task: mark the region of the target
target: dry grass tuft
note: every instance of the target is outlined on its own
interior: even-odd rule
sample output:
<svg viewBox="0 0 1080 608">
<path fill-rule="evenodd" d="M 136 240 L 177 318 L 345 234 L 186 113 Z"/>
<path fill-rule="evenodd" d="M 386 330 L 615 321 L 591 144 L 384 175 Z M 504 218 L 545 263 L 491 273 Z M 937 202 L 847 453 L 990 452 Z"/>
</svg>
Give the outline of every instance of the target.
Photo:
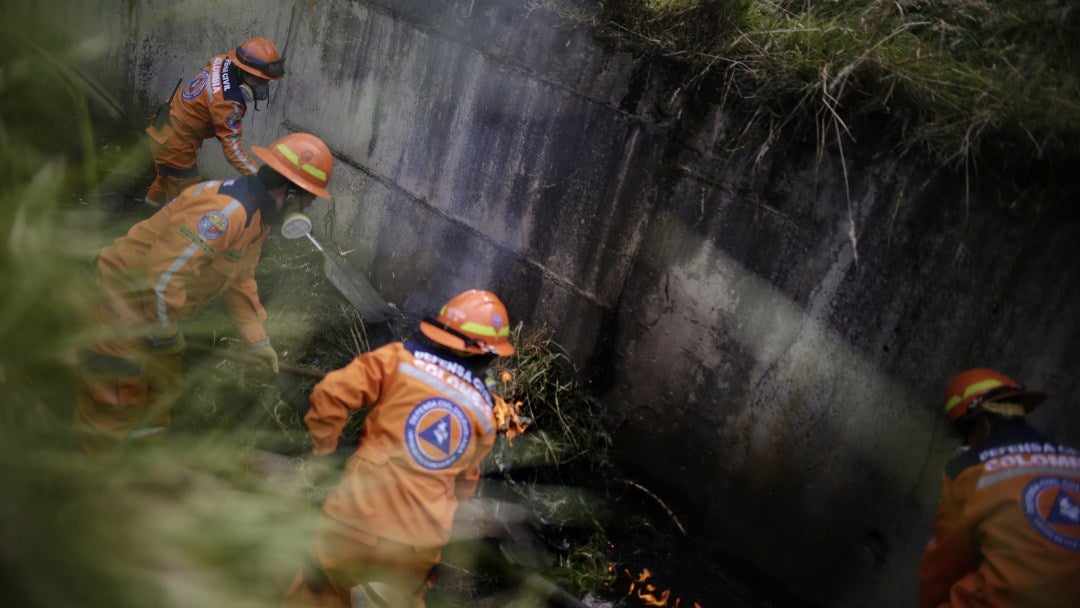
<svg viewBox="0 0 1080 608">
<path fill-rule="evenodd" d="M 1052 179 L 1065 177 L 1080 157 L 1080 37 L 1080 6 L 1068 0 L 940 0 L 838 0 L 826 3 L 804 0 L 605 0 L 600 26 L 637 39 L 655 52 L 690 62 L 694 80 L 719 82 L 728 103 L 739 108 L 775 140 L 777 130 L 816 132 L 820 145 L 841 145 L 857 136 L 849 127 L 857 121 L 869 118 L 872 131 L 860 135 L 880 137 L 929 164 L 984 174 L 1037 172 Z M 1050 186 L 1041 198 L 1055 195 Z"/>
</svg>

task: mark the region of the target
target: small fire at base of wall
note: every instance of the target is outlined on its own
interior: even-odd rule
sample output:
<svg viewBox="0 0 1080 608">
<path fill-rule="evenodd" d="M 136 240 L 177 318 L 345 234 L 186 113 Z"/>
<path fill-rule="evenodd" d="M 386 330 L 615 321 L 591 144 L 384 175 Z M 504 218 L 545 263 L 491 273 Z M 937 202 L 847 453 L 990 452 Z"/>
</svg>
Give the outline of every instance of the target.
<svg viewBox="0 0 1080 608">
<path fill-rule="evenodd" d="M 686 597 L 678 591 L 669 587 L 661 578 L 656 576 L 647 568 L 634 569 L 623 568 L 621 578 L 625 580 L 621 583 L 627 588 L 626 596 L 638 600 L 640 606 L 647 607 L 678 608 L 704 608 L 703 604 L 693 598 Z"/>
</svg>

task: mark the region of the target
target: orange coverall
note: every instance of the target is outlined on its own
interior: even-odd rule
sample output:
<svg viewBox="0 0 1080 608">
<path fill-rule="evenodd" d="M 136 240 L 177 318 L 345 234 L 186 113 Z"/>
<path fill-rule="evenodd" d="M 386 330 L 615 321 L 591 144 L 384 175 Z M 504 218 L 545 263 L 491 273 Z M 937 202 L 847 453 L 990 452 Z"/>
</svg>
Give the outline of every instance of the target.
<svg viewBox="0 0 1080 608">
<path fill-rule="evenodd" d="M 259 300 L 254 270 L 271 227 L 264 222 L 268 211 L 277 207 L 261 181 L 254 175 L 224 182 L 210 181 L 191 187 L 152 216 L 134 225 L 127 234 L 102 250 L 97 265 L 99 283 L 105 294 L 97 316 L 109 334 L 80 353 L 80 375 L 84 383 L 77 394 L 76 425 L 88 453 L 103 450 L 126 438 L 151 436 L 169 427 L 169 412 L 179 395 L 180 357 L 154 355 L 147 334 L 152 325 L 172 326 L 191 317 L 203 302 L 218 294 L 222 294 L 246 344 L 253 344 L 268 338 L 262 323 L 267 315 Z"/>
<path fill-rule="evenodd" d="M 1025 423 L 1005 427 L 999 436 L 980 443 L 951 460 L 942 477 L 942 500 L 935 523 L 933 537 L 925 549 L 920 572 L 920 607 L 925 608 L 961 607 L 1070 608 L 1080 607 L 1080 451 L 1051 443 Z"/>
<path fill-rule="evenodd" d="M 257 159 L 244 148 L 242 137 L 242 120 L 248 108 L 240 87 L 243 82 L 243 71 L 235 66 L 225 53 L 213 57 L 209 62 L 188 84 L 173 95 L 170 104 L 169 122 L 160 129 L 148 125 L 146 132 L 157 175 L 147 194 L 147 201 L 157 207 L 174 198 L 185 188 L 198 182 L 197 154 L 204 140 L 215 136 L 221 142 L 223 153 L 231 165 L 242 175 L 256 173 L 258 166 Z"/>
<path fill-rule="evenodd" d="M 422 608 L 430 574 L 450 536 L 453 519 L 459 502 L 474 494 L 481 474 L 480 464 L 493 447 L 497 431 L 492 408 L 495 400 L 480 377 L 470 370 L 468 362 L 436 347 L 411 341 L 392 343 L 357 357 L 344 368 L 330 373 L 314 387 L 305 419 L 317 456 L 334 452 L 350 411 L 369 407 L 356 452 L 348 459 L 343 477 L 323 506 L 324 514 L 312 548 L 313 565 L 298 576 L 286 598 L 286 606 L 349 606 L 349 590 L 357 584 L 374 580 L 393 584 Z"/>
</svg>

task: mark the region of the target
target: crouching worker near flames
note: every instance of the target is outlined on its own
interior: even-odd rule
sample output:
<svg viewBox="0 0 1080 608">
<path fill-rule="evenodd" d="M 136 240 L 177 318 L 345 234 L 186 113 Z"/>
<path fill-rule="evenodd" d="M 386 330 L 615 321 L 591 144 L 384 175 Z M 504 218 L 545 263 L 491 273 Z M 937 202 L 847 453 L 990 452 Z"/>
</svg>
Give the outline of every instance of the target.
<svg viewBox="0 0 1080 608">
<path fill-rule="evenodd" d="M 147 440 L 159 436 L 170 427 L 170 411 L 180 394 L 181 364 L 179 355 L 186 345 L 180 323 L 193 317 L 202 303 L 221 293 L 249 351 L 264 357 L 275 374 L 279 363 L 263 325 L 267 315 L 260 301 L 254 271 L 269 233 L 289 212 L 300 211 L 316 197 L 330 198 L 326 187 L 332 172 L 332 154 L 324 142 L 311 134 L 297 133 L 282 137 L 268 148 L 252 147 L 264 164 L 255 175 L 224 181 L 207 181 L 192 187 L 101 251 L 96 268 L 103 299 L 97 313 L 102 330 L 97 342 L 79 352 L 79 385 L 74 423 L 87 453 L 105 452 L 130 439 Z"/>
<path fill-rule="evenodd" d="M 305 421 L 313 441 L 314 455 L 333 454 L 350 412 L 369 407 L 355 452 L 348 458 L 342 478 L 325 503 L 308 562 L 295 579 L 285 599 L 285 607 L 322 606 L 351 607 L 369 600 L 380 606 L 425 606 L 424 595 L 434 583 L 434 569 L 448 540 L 458 503 L 474 495 L 481 475 L 481 461 L 489 454 L 500 431 L 497 414 L 504 402 L 490 392 L 484 380 L 487 368 L 498 357 L 508 357 L 516 351 L 509 339 L 509 321 L 504 304 L 488 291 L 468 290 L 450 299 L 436 317 L 420 322 L 420 334 L 405 342 L 395 342 L 359 356 L 343 368 L 330 373 L 314 387 Z"/>
<path fill-rule="evenodd" d="M 269 99 L 269 81 L 281 79 L 284 75 L 283 59 L 274 44 L 265 38 L 256 37 L 245 41 L 235 49 L 212 57 L 204 68 L 181 89 L 174 91 L 171 98 L 157 110 L 146 130 L 150 151 L 155 165 L 156 177 L 144 199 L 147 206 L 156 209 L 177 196 L 184 189 L 198 182 L 197 155 L 204 140 L 215 137 L 220 141 L 225 158 L 242 175 L 255 174 L 258 165 L 243 144 L 243 119 L 250 101 L 258 108 L 258 102 Z"/>
<path fill-rule="evenodd" d="M 1009 377 L 990 369 L 973 369 L 958 374 L 948 385 L 945 406 L 947 418 L 966 446 L 947 466 L 941 479 L 942 495 L 932 539 L 925 548 L 920 571 L 920 605 L 924 608 L 964 607 L 1069 608 L 1080 606 L 1080 451 L 1052 443 L 1028 424 L 1024 416 L 1045 399 L 1046 393 L 1026 390 Z"/>
</svg>

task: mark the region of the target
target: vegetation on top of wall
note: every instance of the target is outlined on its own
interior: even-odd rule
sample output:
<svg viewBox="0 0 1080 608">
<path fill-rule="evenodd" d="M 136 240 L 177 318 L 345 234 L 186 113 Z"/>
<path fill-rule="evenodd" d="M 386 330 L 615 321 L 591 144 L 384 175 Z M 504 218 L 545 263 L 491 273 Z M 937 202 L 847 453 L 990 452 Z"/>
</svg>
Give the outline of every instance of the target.
<svg viewBox="0 0 1080 608">
<path fill-rule="evenodd" d="M 602 0 L 598 17 L 601 28 L 642 42 L 665 55 L 690 61 L 701 81 L 720 82 L 725 102 L 738 105 L 771 131 L 794 127 L 815 129 L 819 142 L 842 145 L 869 134 L 852 127 L 861 118 L 874 118 L 873 125 L 886 125 L 890 139 L 903 154 L 912 153 L 929 164 L 984 175 L 1005 174 L 1011 182 L 1024 182 L 1035 191 L 1018 194 L 1039 207 L 1060 197 L 1053 184 L 1067 175 L 1080 158 L 1080 4 L 1067 0 L 772 0 Z"/>
</svg>

